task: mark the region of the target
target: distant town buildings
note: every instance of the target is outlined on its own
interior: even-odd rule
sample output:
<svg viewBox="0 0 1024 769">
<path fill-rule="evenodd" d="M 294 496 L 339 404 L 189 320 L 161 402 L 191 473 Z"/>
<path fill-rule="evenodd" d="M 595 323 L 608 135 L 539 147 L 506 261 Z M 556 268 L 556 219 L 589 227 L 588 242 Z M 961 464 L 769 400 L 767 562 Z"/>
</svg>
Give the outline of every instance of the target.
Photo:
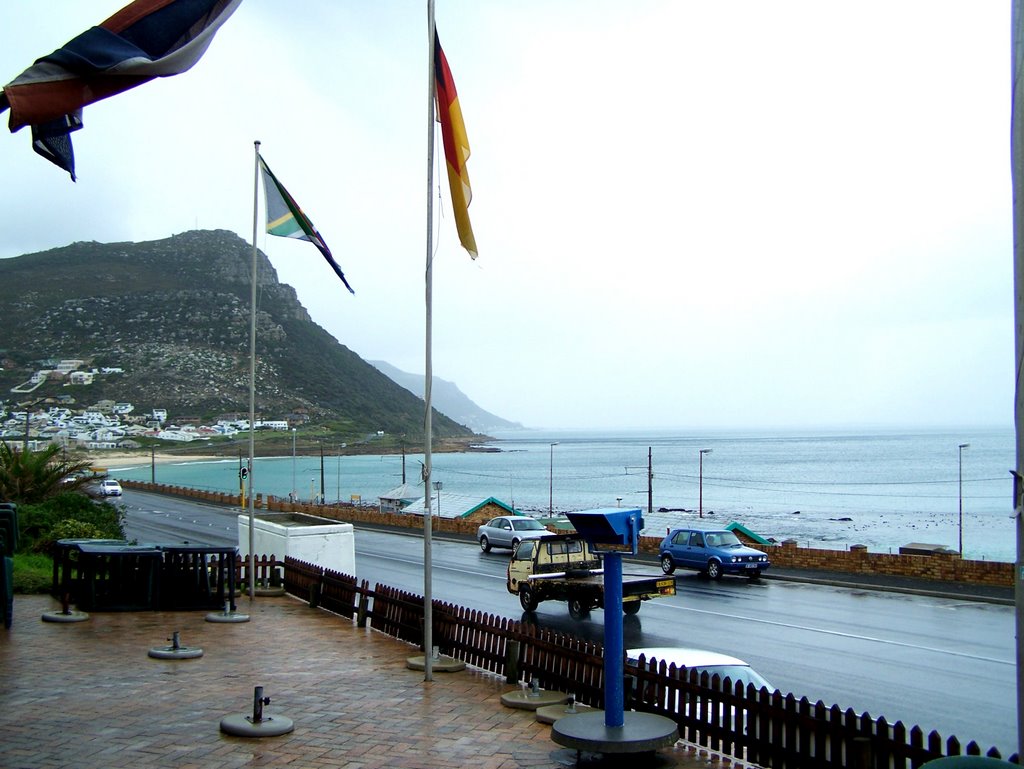
<svg viewBox="0 0 1024 769">
<path fill-rule="evenodd" d="M 120 367 L 86 368 L 86 361 L 77 359 L 38 361 L 39 367 L 26 382 L 11 388 L 14 398 L 0 401 L 0 441 L 25 445 L 33 451 L 51 444 L 88 450 L 139 448 L 138 437 L 185 443 L 249 431 L 249 419 L 238 414 L 223 414 L 211 425 L 202 425 L 199 417 L 180 415 L 176 421 L 170 420 L 166 409 L 156 408 L 138 416 L 132 403 L 101 400 L 84 408 L 74 408 L 76 397 L 63 394 L 50 398 L 25 401 L 16 397 L 36 391 L 46 381 L 63 381 L 67 387 L 92 385 L 97 378 L 125 373 Z M 256 420 L 255 429 L 289 430 L 290 420 Z M 305 415 L 297 415 L 296 422 L 305 421 Z"/>
</svg>

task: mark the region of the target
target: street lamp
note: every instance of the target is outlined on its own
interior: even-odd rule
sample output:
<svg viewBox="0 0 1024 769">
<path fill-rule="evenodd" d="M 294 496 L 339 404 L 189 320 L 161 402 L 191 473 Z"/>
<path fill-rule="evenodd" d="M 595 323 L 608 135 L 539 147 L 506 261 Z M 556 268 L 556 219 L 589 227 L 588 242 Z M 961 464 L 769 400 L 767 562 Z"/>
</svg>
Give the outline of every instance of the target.
<svg viewBox="0 0 1024 769">
<path fill-rule="evenodd" d="M 970 447 L 969 443 L 958 444 L 959 486 L 959 490 L 958 494 L 959 500 L 959 552 L 962 559 L 963 556 L 963 504 L 962 481 L 962 462 L 963 450 Z"/>
<path fill-rule="evenodd" d="M 709 454 L 713 452 L 713 450 L 709 448 L 707 449 L 699 449 L 699 517 L 703 518 L 702 497 L 702 472 L 703 458 L 705 454 Z"/>
<path fill-rule="evenodd" d="M 434 481 L 432 484 L 434 489 L 437 491 L 437 514 L 440 519 L 441 516 L 440 493 L 443 487 L 442 481 Z"/>
<path fill-rule="evenodd" d="M 553 447 L 559 445 L 558 442 L 553 442 L 549 444 L 550 457 L 549 464 L 549 517 L 553 516 Z"/>
<path fill-rule="evenodd" d="M 292 460 L 293 458 L 292 467 L 292 489 L 291 496 L 293 503 L 297 498 L 296 475 L 296 432 L 297 428 L 292 428 L 293 445 Z"/>
</svg>

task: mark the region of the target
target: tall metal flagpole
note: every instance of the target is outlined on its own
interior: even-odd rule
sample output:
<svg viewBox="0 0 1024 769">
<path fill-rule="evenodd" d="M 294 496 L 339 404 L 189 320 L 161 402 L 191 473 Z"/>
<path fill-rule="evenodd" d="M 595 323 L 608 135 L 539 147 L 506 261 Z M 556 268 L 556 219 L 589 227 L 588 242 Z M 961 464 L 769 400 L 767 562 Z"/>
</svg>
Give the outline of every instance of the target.
<svg viewBox="0 0 1024 769">
<path fill-rule="evenodd" d="M 259 149 L 261 142 L 255 139 L 254 144 L 254 192 L 251 278 L 250 357 L 249 440 L 247 501 L 249 534 L 248 549 L 248 589 L 250 601 L 255 599 L 255 555 L 253 475 L 254 466 L 255 400 L 256 341 L 257 258 L 258 204 L 259 174 Z"/>
<path fill-rule="evenodd" d="M 433 650 L 432 627 L 432 558 L 431 554 L 432 536 L 431 478 L 432 466 L 432 327 L 433 187 L 435 97 L 434 44 L 435 37 L 434 0 L 428 0 L 428 49 L 427 182 L 426 260 L 425 273 L 425 374 L 424 397 L 425 404 L 423 481 L 426 502 L 424 513 L 424 681 L 432 681 L 432 662 Z"/>
<path fill-rule="evenodd" d="M 1011 176 L 1013 195 L 1014 306 L 1015 322 L 1015 386 L 1014 417 L 1016 440 L 1016 468 L 1013 500 L 1017 548 L 1014 573 L 1015 597 L 1018 756 L 1024 756 L 1024 649 L 1024 547 L 1024 497 L 1024 403 L 1024 383 L 1022 379 L 1024 364 L 1024 18 L 1022 0 L 1013 0 L 1011 19 L 1012 103 L 1011 120 Z"/>
</svg>

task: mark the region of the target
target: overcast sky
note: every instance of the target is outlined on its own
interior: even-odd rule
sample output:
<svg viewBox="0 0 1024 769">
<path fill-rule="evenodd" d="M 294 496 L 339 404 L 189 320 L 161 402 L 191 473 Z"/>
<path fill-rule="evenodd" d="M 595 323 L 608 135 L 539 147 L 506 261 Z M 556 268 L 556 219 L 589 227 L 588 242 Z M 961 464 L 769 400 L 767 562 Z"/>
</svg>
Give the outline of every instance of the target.
<svg viewBox="0 0 1024 769">
<path fill-rule="evenodd" d="M 437 204 L 433 352 L 434 375 L 453 381 L 480 406 L 530 427 L 767 427 L 1013 425 L 1013 314 L 1010 149 L 1010 3 L 943 0 L 686 2 L 682 0 L 437 0 L 436 24 L 456 82 L 470 142 L 471 216 L 481 257 L 474 263 L 458 245 L 446 187 Z M 32 153 L 27 129 L 0 138 L 0 258 L 81 242 L 157 240 L 192 228 L 227 229 L 252 239 L 253 143 L 319 228 L 357 293 L 350 296 L 311 244 L 259 234 L 258 243 L 319 324 L 366 360 L 383 359 L 406 371 L 423 373 L 427 115 L 426 0 L 244 1 L 194 69 L 85 108 L 85 128 L 74 136 L 79 182 Z M 128 0 L 5 0 L 0 6 L 0 82 L 8 82 L 37 59 L 122 7 Z"/>
</svg>

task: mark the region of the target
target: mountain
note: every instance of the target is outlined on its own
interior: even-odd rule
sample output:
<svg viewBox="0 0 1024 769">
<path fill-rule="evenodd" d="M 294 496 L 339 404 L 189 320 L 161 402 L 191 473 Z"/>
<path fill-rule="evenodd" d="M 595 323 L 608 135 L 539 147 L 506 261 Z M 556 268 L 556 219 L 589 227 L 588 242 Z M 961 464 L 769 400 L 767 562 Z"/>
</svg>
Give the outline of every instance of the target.
<svg viewBox="0 0 1024 769">
<path fill-rule="evenodd" d="M 434 408 L 478 433 L 485 433 L 498 430 L 523 429 L 522 424 L 506 420 L 483 409 L 462 392 L 456 384 L 434 376 L 433 380 L 432 393 L 432 403 Z M 403 371 L 383 361 L 368 361 L 374 366 L 398 384 L 414 394 L 422 394 L 424 389 L 425 376 Z"/>
<path fill-rule="evenodd" d="M 137 243 L 81 242 L 48 251 L 0 260 L 0 310 L 4 327 L 0 342 L 0 396 L 11 402 L 29 402 L 45 396 L 71 395 L 82 405 L 105 399 L 133 403 L 136 413 L 157 408 L 167 409 L 169 419 L 190 416 L 207 420 L 225 412 L 249 413 L 251 245 L 231 232 L 219 231 L 190 231 L 161 240 Z M 271 420 L 304 413 L 315 423 L 329 423 L 337 433 L 355 435 L 383 431 L 391 435 L 422 436 L 423 402 L 352 352 L 311 320 L 292 287 L 279 283 L 270 259 L 258 251 L 258 287 L 256 411 Z M 84 359 L 83 370 L 111 368 L 114 372 L 96 376 L 92 385 L 72 386 L 56 379 L 25 395 L 10 393 L 11 388 L 26 382 L 33 373 L 60 359 Z M 437 412 L 432 421 L 438 438 L 471 436 L 470 429 Z"/>
</svg>

